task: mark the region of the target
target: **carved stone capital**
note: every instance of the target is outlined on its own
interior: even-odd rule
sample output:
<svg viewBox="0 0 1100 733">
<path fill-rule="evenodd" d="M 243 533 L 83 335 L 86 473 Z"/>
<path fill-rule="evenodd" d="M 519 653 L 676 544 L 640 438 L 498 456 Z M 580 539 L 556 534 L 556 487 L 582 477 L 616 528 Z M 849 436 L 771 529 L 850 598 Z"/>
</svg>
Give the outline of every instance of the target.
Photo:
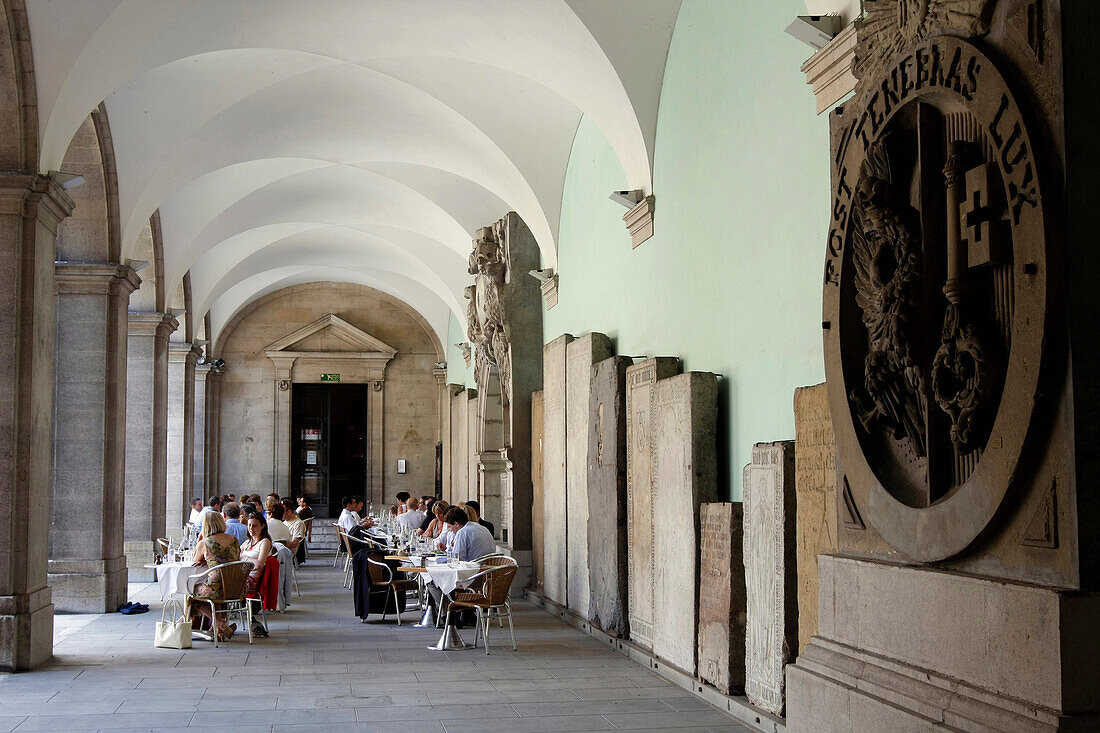
<svg viewBox="0 0 1100 733">
<path fill-rule="evenodd" d="M 168 359 L 170 363 L 188 363 L 195 364 L 202 354 L 202 350 L 193 344 L 184 342 L 169 342 Z"/>
<path fill-rule="evenodd" d="M 34 216 L 56 235 L 57 225 L 72 212 L 76 204 L 52 177 L 28 171 L 0 171 L 0 215 L 11 215 Z"/>
<path fill-rule="evenodd" d="M 630 209 L 622 218 L 631 236 L 632 248 L 635 248 L 650 238 L 653 234 L 653 217 L 655 205 L 655 199 L 654 195 L 649 195 Z"/>
<path fill-rule="evenodd" d="M 130 335 L 136 335 L 155 336 L 167 340 L 171 334 L 178 328 L 179 324 L 175 317 L 170 314 L 158 312 L 151 312 L 129 311 L 128 316 L 128 327 Z"/>
<path fill-rule="evenodd" d="M 99 294 L 120 295 L 128 298 L 141 284 L 136 272 L 129 266 L 112 263 L 57 261 L 55 265 L 55 289 L 58 294 Z"/>
<path fill-rule="evenodd" d="M 854 58 L 857 38 L 855 23 L 849 25 L 823 47 L 815 52 L 801 67 L 807 82 L 812 87 L 816 100 L 818 114 L 823 112 L 855 90 L 856 79 L 852 72 L 852 63 Z"/>
</svg>

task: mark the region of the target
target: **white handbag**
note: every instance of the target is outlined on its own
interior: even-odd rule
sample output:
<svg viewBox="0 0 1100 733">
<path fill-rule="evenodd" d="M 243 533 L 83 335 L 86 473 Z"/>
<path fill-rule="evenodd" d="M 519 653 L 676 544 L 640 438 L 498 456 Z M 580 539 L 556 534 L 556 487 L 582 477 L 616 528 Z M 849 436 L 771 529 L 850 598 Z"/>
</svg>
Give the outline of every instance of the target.
<svg viewBox="0 0 1100 733">
<path fill-rule="evenodd" d="M 162 619 L 156 623 L 154 646 L 159 648 L 184 649 L 192 647 L 192 624 L 190 620 L 184 621 L 177 621 L 176 619 L 183 617 L 183 607 L 177 600 L 170 600 L 165 603 L 162 612 Z"/>
</svg>

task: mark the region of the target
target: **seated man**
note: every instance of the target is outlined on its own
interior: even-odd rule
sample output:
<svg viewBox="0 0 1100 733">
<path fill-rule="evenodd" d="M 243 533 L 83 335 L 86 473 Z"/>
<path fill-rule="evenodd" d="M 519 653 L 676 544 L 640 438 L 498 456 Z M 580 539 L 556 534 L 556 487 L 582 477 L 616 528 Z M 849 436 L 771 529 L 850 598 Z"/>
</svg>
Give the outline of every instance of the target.
<svg viewBox="0 0 1100 733">
<path fill-rule="evenodd" d="M 475 500 L 466 500 L 466 506 L 472 508 L 477 515 L 477 523 L 484 527 L 489 531 L 490 535 L 495 535 L 495 525 L 492 523 L 484 519 L 481 515 L 481 510 L 479 502 Z"/>
<path fill-rule="evenodd" d="M 228 502 L 223 506 L 222 513 L 226 523 L 226 532 L 232 535 L 237 539 L 239 544 L 243 545 L 247 538 L 248 534 L 246 525 L 240 521 L 241 511 L 239 505 L 234 502 Z"/>
<path fill-rule="evenodd" d="M 201 526 L 203 505 L 202 499 L 198 497 L 194 497 L 190 505 L 191 509 L 188 523 L 199 527 Z"/>
<path fill-rule="evenodd" d="M 344 508 L 339 517 L 337 522 L 345 532 L 350 532 L 357 527 L 366 528 L 372 527 L 374 523 L 372 518 L 368 517 L 364 519 L 359 516 L 357 509 L 360 503 L 357 497 L 351 496 L 346 496 L 343 500 L 343 504 Z"/>
<path fill-rule="evenodd" d="M 396 522 L 398 525 L 407 531 L 417 531 L 424 520 L 425 514 L 419 510 L 419 501 L 416 497 L 411 497 L 406 500 L 406 511 L 397 517 Z"/>
<path fill-rule="evenodd" d="M 292 550 L 297 550 L 297 541 L 293 540 L 292 535 L 286 524 L 282 521 L 285 511 L 285 507 L 279 502 L 268 505 L 269 518 L 267 522 L 268 526 L 268 531 L 273 542 L 279 542 L 285 545 Z"/>
<path fill-rule="evenodd" d="M 450 543 L 450 552 L 457 555 L 458 559 L 464 561 L 475 560 L 485 555 L 496 553 L 496 544 L 494 538 L 484 526 L 470 521 L 468 513 L 460 507 L 451 507 L 444 516 L 444 521 L 454 534 L 453 538 Z"/>
<path fill-rule="evenodd" d="M 201 514 L 204 515 L 210 512 L 214 512 L 221 513 L 221 499 L 219 496 L 215 496 L 210 498 L 206 506 L 202 508 Z"/>
</svg>

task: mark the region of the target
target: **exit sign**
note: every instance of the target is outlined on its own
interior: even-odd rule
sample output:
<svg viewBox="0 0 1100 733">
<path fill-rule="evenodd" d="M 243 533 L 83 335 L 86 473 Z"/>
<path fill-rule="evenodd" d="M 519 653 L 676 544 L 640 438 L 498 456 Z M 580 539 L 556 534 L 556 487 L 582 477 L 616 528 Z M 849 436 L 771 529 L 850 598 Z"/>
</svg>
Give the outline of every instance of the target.
<svg viewBox="0 0 1100 733">
<path fill-rule="evenodd" d="M 320 376 L 320 382 L 340 382 L 340 373 L 322 373 Z"/>
</svg>

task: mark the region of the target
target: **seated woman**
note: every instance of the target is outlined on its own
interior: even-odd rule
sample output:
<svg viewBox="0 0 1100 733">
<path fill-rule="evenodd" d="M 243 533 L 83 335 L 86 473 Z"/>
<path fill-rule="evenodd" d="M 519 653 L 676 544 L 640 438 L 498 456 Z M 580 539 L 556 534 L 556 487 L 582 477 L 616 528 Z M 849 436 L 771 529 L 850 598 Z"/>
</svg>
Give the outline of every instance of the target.
<svg viewBox="0 0 1100 733">
<path fill-rule="evenodd" d="M 219 512 L 208 512 L 203 515 L 201 538 L 196 547 L 193 565 L 211 568 L 226 563 L 234 562 L 240 559 L 240 547 L 235 537 L 227 533 L 225 521 Z M 222 584 L 219 571 L 214 570 L 203 581 L 194 588 L 193 595 L 199 598 L 206 598 L 217 601 L 223 597 Z M 199 629 L 204 625 L 208 628 L 213 628 L 210 621 L 210 607 L 204 603 L 192 603 L 189 597 L 187 601 L 187 615 Z M 219 641 L 230 638 L 235 630 L 235 625 L 227 625 L 224 616 L 217 619 L 217 632 Z"/>
<path fill-rule="evenodd" d="M 432 503 L 431 512 L 433 516 L 427 518 L 427 523 L 417 532 L 418 536 L 430 538 L 434 539 L 438 537 L 445 527 L 443 518 L 449 506 L 445 500 L 438 500 Z"/>
<path fill-rule="evenodd" d="M 248 537 L 240 551 L 240 559 L 251 561 L 254 567 L 250 573 L 246 583 L 247 593 L 258 593 L 266 562 L 273 550 L 273 546 L 267 526 L 267 522 L 261 514 L 257 513 L 250 517 L 248 521 Z M 254 621 L 253 635 L 266 636 L 267 632 L 258 621 Z"/>
</svg>

